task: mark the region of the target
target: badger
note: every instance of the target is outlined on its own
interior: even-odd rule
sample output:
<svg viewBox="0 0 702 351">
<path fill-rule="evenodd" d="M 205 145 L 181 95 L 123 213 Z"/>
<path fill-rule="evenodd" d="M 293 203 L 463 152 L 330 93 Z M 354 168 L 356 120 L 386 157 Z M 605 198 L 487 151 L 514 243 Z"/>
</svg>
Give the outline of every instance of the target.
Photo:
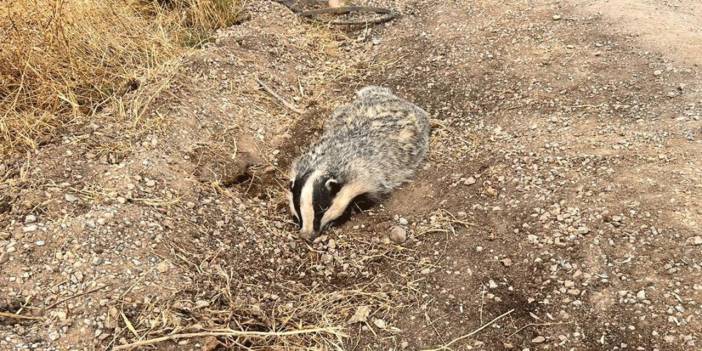
<svg viewBox="0 0 702 351">
<path fill-rule="evenodd" d="M 327 227 L 350 212 L 352 202 L 362 196 L 376 202 L 400 185 L 410 180 L 424 161 L 427 152 L 430 133 L 430 125 L 427 112 L 414 104 L 393 94 L 390 89 L 378 86 L 366 86 L 356 92 L 356 98 L 352 103 L 338 107 L 325 122 L 321 138 L 291 164 L 287 194 L 291 212 L 299 227 L 301 238 L 312 241 Z"/>
</svg>

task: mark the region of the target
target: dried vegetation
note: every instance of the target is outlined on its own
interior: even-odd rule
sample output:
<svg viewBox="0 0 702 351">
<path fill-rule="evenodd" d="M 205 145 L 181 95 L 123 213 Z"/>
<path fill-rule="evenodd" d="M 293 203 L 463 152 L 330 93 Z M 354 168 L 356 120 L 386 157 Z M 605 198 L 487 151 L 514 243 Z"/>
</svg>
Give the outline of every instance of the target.
<svg viewBox="0 0 702 351">
<path fill-rule="evenodd" d="M 209 39 L 216 29 L 230 25 L 238 20 L 242 14 L 242 3 L 237 0 L 194 0 L 152 1 L 114 0 L 104 1 L 20 0 L 10 2 L 0 12 L 0 89 L 0 155 L 6 156 L 14 152 L 35 148 L 57 136 L 65 123 L 79 123 L 106 107 L 113 106 L 126 117 L 139 119 L 144 108 L 151 100 L 141 94 L 152 95 L 142 85 L 167 85 L 171 75 L 163 72 L 172 70 L 183 52 Z"/>
</svg>

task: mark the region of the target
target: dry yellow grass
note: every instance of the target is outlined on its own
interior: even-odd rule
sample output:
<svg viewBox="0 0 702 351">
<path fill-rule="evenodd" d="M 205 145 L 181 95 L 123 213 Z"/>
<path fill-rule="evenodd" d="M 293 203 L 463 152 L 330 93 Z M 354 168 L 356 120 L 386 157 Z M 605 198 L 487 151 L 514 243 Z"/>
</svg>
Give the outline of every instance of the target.
<svg viewBox="0 0 702 351">
<path fill-rule="evenodd" d="M 120 99 L 125 93 L 138 89 L 140 78 L 154 76 L 165 66 L 172 68 L 171 62 L 191 46 L 205 40 L 216 29 L 233 24 L 241 14 L 240 0 L 162 0 L 158 1 L 110 0 L 15 0 L 0 8 L 0 156 L 38 146 L 56 135 L 57 128 L 74 119 L 93 115 L 109 103 Z"/>
</svg>

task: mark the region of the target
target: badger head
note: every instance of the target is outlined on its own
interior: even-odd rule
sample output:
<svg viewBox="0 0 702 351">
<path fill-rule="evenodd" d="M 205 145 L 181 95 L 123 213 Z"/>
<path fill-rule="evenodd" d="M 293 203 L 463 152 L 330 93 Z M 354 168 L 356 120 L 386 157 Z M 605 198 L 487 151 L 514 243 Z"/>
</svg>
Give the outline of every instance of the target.
<svg viewBox="0 0 702 351">
<path fill-rule="evenodd" d="M 346 184 L 336 175 L 320 171 L 309 171 L 290 178 L 288 193 L 291 212 L 299 226 L 301 238 L 312 240 L 322 232 L 325 227 L 344 213 L 350 201 L 346 201 L 342 198 L 346 192 L 342 191 Z"/>
</svg>

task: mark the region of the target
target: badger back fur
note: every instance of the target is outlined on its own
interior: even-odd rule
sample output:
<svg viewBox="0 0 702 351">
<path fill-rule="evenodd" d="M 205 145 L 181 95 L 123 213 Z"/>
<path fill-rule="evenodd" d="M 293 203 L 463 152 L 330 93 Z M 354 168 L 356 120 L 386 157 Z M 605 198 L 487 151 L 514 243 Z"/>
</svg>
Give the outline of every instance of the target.
<svg viewBox="0 0 702 351">
<path fill-rule="evenodd" d="M 355 101 L 336 109 L 325 125 L 321 139 L 293 162 L 290 172 L 289 195 L 290 210 L 299 223 L 302 238 L 312 239 L 345 212 L 354 199 L 362 195 L 377 199 L 410 179 L 424 160 L 428 146 L 430 127 L 427 113 L 417 106 L 393 94 L 388 88 L 368 86 L 357 91 Z"/>
</svg>

